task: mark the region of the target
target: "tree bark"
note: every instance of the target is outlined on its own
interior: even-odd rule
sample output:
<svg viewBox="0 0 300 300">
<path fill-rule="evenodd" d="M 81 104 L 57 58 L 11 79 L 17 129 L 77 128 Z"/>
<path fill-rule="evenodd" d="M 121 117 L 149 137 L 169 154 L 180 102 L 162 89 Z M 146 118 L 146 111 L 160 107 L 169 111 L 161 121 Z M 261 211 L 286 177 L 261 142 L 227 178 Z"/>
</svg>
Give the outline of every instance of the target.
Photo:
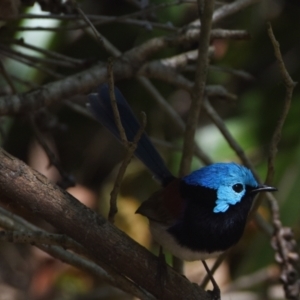
<svg viewBox="0 0 300 300">
<path fill-rule="evenodd" d="M 5 151 L 0 148 L 0 196 L 8 198 L 10 201 L 22 206 L 44 219 L 61 231 L 69 236 L 84 246 L 96 262 L 103 262 L 130 279 L 149 292 L 160 299 L 170 299 L 174 300 L 185 299 L 200 299 L 207 300 L 211 298 L 205 291 L 198 286 L 189 282 L 185 277 L 175 272 L 172 268 L 167 266 L 167 275 L 161 274 L 160 279 L 164 284 L 163 289 L 157 279 L 158 261 L 157 257 L 138 244 L 124 233 L 104 219 L 104 218 L 85 206 L 72 196 L 52 183 L 45 177 Z"/>
</svg>

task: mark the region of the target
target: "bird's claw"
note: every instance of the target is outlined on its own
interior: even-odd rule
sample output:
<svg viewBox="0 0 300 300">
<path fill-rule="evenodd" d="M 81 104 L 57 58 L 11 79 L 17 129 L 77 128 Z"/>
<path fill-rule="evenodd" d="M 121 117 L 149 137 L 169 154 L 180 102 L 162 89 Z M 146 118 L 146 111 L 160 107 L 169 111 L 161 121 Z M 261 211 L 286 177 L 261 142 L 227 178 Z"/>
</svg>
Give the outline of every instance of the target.
<svg viewBox="0 0 300 300">
<path fill-rule="evenodd" d="M 214 289 L 212 290 L 213 291 L 209 290 L 206 292 L 211 296 L 211 300 L 221 300 L 220 289 Z"/>
</svg>

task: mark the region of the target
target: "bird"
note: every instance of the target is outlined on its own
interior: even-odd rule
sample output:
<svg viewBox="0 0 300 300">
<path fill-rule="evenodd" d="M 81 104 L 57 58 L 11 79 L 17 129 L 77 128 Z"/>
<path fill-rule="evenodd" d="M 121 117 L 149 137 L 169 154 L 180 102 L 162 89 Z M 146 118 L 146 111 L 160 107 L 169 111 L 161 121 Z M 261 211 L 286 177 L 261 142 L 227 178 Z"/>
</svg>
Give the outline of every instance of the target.
<svg viewBox="0 0 300 300">
<path fill-rule="evenodd" d="M 136 212 L 148 218 L 150 231 L 155 241 L 172 254 L 181 259 L 187 261 L 204 260 L 211 257 L 216 257 L 236 244 L 242 236 L 246 225 L 247 219 L 253 203 L 254 198 L 258 193 L 277 191 L 274 187 L 258 183 L 253 174 L 247 167 L 233 162 L 220 162 L 211 164 L 194 171 L 188 175 L 181 178 L 175 177 L 167 167 L 162 158 L 146 133 L 143 133 L 137 145 L 135 156 L 141 160 L 154 176 L 157 181 L 161 184 L 161 188 L 140 205 Z M 97 92 L 88 95 L 89 109 L 96 119 L 111 132 L 117 139 L 121 140 L 119 130 L 116 124 L 111 102 L 108 84 L 98 86 Z M 121 122 L 128 140 L 132 142 L 141 126 L 135 116 L 126 100 L 118 88 L 114 87 L 114 92 Z"/>
</svg>

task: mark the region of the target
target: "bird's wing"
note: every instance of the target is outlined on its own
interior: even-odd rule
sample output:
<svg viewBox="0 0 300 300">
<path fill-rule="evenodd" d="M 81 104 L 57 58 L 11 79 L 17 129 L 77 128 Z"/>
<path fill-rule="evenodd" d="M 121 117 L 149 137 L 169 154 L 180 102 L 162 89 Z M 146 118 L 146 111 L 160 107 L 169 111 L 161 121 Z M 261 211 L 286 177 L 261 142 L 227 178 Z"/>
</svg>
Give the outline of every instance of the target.
<svg viewBox="0 0 300 300">
<path fill-rule="evenodd" d="M 143 202 L 136 212 L 145 216 L 150 220 L 160 223 L 169 227 L 173 225 L 180 216 L 182 212 L 183 208 L 183 201 L 180 196 L 179 185 L 179 179 L 175 179 L 166 187 L 154 193 L 150 198 Z"/>
</svg>

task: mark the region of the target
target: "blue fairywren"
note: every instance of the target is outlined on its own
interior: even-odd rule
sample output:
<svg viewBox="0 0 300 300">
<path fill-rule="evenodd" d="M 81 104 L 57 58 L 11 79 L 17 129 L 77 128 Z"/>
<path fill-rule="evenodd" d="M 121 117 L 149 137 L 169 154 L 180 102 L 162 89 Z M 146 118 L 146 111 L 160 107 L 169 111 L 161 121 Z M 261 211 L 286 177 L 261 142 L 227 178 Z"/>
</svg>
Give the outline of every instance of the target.
<svg viewBox="0 0 300 300">
<path fill-rule="evenodd" d="M 218 255 L 238 242 L 243 233 L 251 206 L 255 195 L 262 191 L 276 191 L 273 187 L 258 184 L 250 170 L 243 166 L 233 163 L 217 163 L 201 168 L 182 178 L 175 178 L 167 168 L 161 157 L 146 134 L 144 133 L 139 141 L 135 154 L 154 175 L 157 180 L 162 184 L 162 189 L 153 194 L 149 199 L 143 202 L 136 212 L 143 215 L 149 219 L 150 230 L 155 240 L 174 255 L 180 259 L 189 261 L 202 260 Z M 119 130 L 116 125 L 110 99 L 108 85 L 101 85 L 96 94 L 89 94 L 90 109 L 94 116 L 120 140 Z M 126 133 L 128 141 L 132 141 L 140 126 L 131 109 L 119 90 L 115 88 L 115 95 L 122 124 Z"/>
</svg>

